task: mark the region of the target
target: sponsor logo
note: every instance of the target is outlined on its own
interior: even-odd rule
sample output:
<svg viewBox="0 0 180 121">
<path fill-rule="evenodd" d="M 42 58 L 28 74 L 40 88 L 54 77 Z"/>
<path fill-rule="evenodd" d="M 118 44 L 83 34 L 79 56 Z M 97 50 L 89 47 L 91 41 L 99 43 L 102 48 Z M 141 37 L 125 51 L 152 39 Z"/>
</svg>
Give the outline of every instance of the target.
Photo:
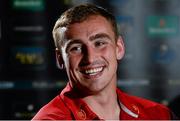
<svg viewBox="0 0 180 121">
<path fill-rule="evenodd" d="M 18 38 L 15 40 L 18 40 L 23 41 L 21 40 L 26 38 L 27 42 L 28 40 L 33 41 L 44 41 L 46 39 L 46 35 L 44 30 L 44 26 L 40 25 L 17 25 L 13 27 L 13 31 L 14 35 L 13 33 L 13 38 Z"/>
<path fill-rule="evenodd" d="M 43 0 L 12 0 L 12 5 L 13 9 L 20 10 L 24 10 L 37 11 L 41 11 L 45 9 L 45 1 Z"/>
<path fill-rule="evenodd" d="M 12 48 L 12 60 L 11 58 L 12 62 L 11 63 L 13 66 L 25 69 L 29 69 L 33 68 L 38 69 L 45 69 L 45 49 L 41 47 L 16 47 Z"/>
<path fill-rule="evenodd" d="M 39 26 L 41 25 L 37 26 L 16 26 L 14 27 L 14 31 L 19 32 L 40 32 L 44 30 L 43 26 Z"/>
<path fill-rule="evenodd" d="M 147 32 L 150 37 L 160 37 L 175 36 L 178 34 L 178 17 L 176 16 L 149 16 L 147 20 Z"/>
<path fill-rule="evenodd" d="M 162 44 L 162 45 L 154 47 L 153 50 L 152 57 L 153 61 L 159 64 L 167 64 L 171 63 L 174 59 L 175 58 L 175 54 L 173 50 L 172 51 L 172 47 L 171 49 L 168 45 L 164 44 Z"/>
<path fill-rule="evenodd" d="M 64 87 L 66 85 L 66 81 L 62 80 L 20 80 L 16 81 L 12 80 L 1 80 L 0 83 L 0 90 L 13 89 L 24 89 L 22 90 L 27 89 L 56 89 L 56 88 L 58 89 Z"/>
<path fill-rule="evenodd" d="M 122 34 L 126 35 L 132 32 L 133 30 L 133 22 L 134 24 L 133 17 L 131 16 L 117 16 L 116 19 L 119 33 L 124 33 Z"/>
<path fill-rule="evenodd" d="M 10 81 L 4 80 L 6 81 L 2 81 L 1 79 L 0 84 L 0 89 L 10 89 L 14 88 L 14 83 Z"/>
</svg>

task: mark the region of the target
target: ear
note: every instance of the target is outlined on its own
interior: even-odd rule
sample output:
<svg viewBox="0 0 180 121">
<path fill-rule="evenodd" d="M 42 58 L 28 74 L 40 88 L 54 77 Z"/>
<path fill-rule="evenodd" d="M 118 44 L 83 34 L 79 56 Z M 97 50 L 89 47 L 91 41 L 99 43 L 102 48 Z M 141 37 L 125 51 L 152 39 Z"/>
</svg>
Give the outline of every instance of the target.
<svg viewBox="0 0 180 121">
<path fill-rule="evenodd" d="M 57 47 L 55 50 L 56 56 L 56 63 L 58 68 L 60 69 L 64 69 L 64 62 L 60 51 Z"/>
<path fill-rule="evenodd" d="M 117 60 L 121 60 L 124 56 L 125 52 L 125 49 L 123 39 L 121 36 L 119 36 L 117 41 L 116 44 L 116 54 Z"/>
</svg>

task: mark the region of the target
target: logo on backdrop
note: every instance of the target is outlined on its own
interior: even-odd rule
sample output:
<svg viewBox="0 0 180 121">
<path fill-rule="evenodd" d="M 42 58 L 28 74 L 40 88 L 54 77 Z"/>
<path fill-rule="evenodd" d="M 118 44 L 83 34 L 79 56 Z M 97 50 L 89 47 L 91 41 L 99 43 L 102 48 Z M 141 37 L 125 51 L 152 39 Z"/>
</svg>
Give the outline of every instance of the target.
<svg viewBox="0 0 180 121">
<path fill-rule="evenodd" d="M 20 69 L 41 70 L 45 69 L 46 66 L 45 61 L 45 49 L 41 47 L 26 47 L 22 46 L 24 47 L 15 47 L 11 49 L 12 58 L 11 61 L 12 61 L 11 63 L 12 67 L 16 67 L 18 70 L 18 68 Z"/>
<path fill-rule="evenodd" d="M 45 8 L 45 1 L 43 0 L 12 0 L 12 8 L 16 10 L 21 10 L 36 11 L 43 11 Z"/>
<path fill-rule="evenodd" d="M 147 19 L 147 24 L 146 26 L 147 30 L 147 34 L 151 37 L 162 37 L 173 36 L 177 36 L 178 34 L 179 27 L 178 26 L 178 16 L 149 16 Z"/>
</svg>

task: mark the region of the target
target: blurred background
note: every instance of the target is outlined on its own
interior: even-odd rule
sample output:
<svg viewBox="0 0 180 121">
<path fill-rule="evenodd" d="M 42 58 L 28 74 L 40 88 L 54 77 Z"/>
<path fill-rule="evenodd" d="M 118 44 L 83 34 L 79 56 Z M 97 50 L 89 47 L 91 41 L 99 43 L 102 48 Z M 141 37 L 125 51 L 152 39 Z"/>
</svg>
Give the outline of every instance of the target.
<svg viewBox="0 0 180 121">
<path fill-rule="evenodd" d="M 81 3 L 94 3 L 103 7 L 112 12 L 115 16 L 118 24 L 119 32 L 123 37 L 125 42 L 126 52 L 124 59 L 119 62 L 118 75 L 118 87 L 130 94 L 142 97 L 167 105 L 179 116 L 180 104 L 180 55 L 179 53 L 180 49 L 180 0 L 0 0 L 0 119 L 13 119 L 17 120 L 22 119 L 31 119 L 38 110 L 61 92 L 67 81 L 67 77 L 65 71 L 62 71 L 57 68 L 55 57 L 55 50 L 51 32 L 55 22 L 62 12 L 71 7 Z"/>
</svg>

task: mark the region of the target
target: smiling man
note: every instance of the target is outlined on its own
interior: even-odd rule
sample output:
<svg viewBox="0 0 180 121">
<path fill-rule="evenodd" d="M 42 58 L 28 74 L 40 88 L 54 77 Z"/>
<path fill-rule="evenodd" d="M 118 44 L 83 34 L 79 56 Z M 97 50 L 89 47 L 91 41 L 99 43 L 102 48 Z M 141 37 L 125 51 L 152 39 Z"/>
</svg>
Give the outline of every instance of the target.
<svg viewBox="0 0 180 121">
<path fill-rule="evenodd" d="M 84 4 L 72 8 L 64 12 L 61 16 L 57 21 L 54 27 L 53 31 L 53 35 L 55 43 L 56 49 L 56 54 L 60 69 L 61 68 L 65 68 L 69 79 L 67 85 L 59 95 L 41 109 L 35 116 L 32 120 L 44 120 L 42 119 L 51 120 L 97 120 L 101 119 L 106 120 L 134 120 L 139 119 L 144 120 L 149 119 L 163 119 L 165 120 L 172 119 L 172 114 L 169 109 L 162 105 L 157 103 L 140 98 L 128 95 L 123 92 L 117 88 L 117 73 L 118 61 L 121 60 L 124 55 L 125 50 L 122 38 L 118 34 L 117 28 L 114 16 L 103 8 L 90 4 Z"/>
</svg>

